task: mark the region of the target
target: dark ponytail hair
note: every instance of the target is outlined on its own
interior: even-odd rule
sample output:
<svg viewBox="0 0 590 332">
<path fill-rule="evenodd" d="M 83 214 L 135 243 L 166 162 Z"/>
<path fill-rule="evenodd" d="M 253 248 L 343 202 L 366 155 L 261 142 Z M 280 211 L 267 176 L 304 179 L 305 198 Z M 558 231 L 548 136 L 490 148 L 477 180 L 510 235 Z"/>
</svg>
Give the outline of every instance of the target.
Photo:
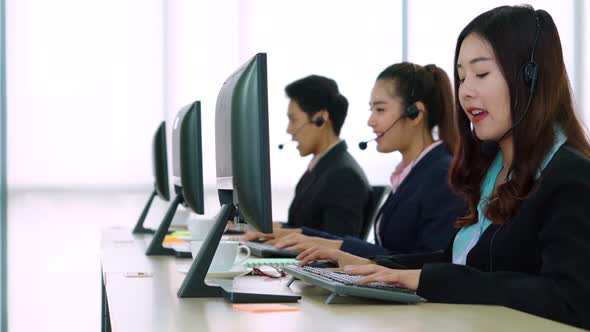
<svg viewBox="0 0 590 332">
<path fill-rule="evenodd" d="M 428 110 L 435 109 L 440 114 L 438 119 L 439 137 L 446 145 L 448 149 L 452 152 L 457 143 L 457 133 L 455 128 L 453 92 L 451 88 L 451 83 L 449 77 L 443 69 L 432 64 L 425 66 L 426 70 L 432 73 L 435 82 L 437 87 L 434 99 L 434 105 L 439 107 L 426 106 Z M 429 120 L 429 128 L 431 129 L 436 125 Z"/>
<path fill-rule="evenodd" d="M 457 140 L 457 134 L 455 130 L 453 93 L 452 93 L 450 79 L 444 70 L 432 64 L 424 67 L 407 62 L 401 62 L 388 67 L 378 75 L 377 80 L 392 81 L 393 87 L 392 96 L 398 96 L 402 98 L 405 107 L 419 101 L 423 103 L 426 109 L 426 116 L 428 128 L 432 131 L 435 126 L 438 126 L 439 132 L 439 137 L 443 142 L 449 151 L 453 151 Z"/>
</svg>

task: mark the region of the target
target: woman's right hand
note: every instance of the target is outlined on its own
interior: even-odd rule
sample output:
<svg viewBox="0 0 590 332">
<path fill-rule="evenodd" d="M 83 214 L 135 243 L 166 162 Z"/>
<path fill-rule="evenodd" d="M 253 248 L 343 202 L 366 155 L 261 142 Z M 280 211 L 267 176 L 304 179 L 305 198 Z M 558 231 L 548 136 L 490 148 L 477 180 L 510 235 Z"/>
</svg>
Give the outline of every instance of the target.
<svg viewBox="0 0 590 332">
<path fill-rule="evenodd" d="M 316 248 L 311 248 L 306 250 L 297 256 L 296 259 L 300 261 L 300 265 L 302 266 L 316 260 L 327 260 L 337 264 L 341 268 L 348 265 L 358 265 L 375 264 L 373 261 L 344 252 L 340 250 L 323 250 Z"/>
<path fill-rule="evenodd" d="M 257 241 L 262 239 L 262 240 L 266 241 L 272 239 L 276 238 L 275 237 L 274 233 L 270 234 L 254 231 L 248 231 L 243 235 L 242 240 L 245 241 Z"/>
<path fill-rule="evenodd" d="M 303 231 L 299 228 L 293 229 L 288 229 L 274 228 L 272 234 L 268 234 L 260 232 L 254 231 L 249 231 L 245 233 L 243 237 L 243 241 L 254 241 L 261 240 L 266 241 L 274 239 L 278 239 L 287 235 L 296 233 L 300 233 Z"/>
</svg>

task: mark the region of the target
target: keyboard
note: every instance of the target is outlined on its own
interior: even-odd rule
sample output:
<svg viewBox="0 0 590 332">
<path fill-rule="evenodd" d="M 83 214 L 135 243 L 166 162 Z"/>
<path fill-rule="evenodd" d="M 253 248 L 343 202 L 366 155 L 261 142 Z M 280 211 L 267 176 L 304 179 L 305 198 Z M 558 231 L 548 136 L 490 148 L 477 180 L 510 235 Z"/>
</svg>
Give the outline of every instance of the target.
<svg viewBox="0 0 590 332">
<path fill-rule="evenodd" d="M 268 244 L 256 242 L 243 242 L 250 250 L 252 256 L 264 258 L 294 258 L 299 254 L 296 252 L 290 251 L 282 249 L 275 248 L 274 246 Z"/>
<path fill-rule="evenodd" d="M 365 285 L 359 285 L 358 281 L 363 277 L 350 275 L 343 272 L 320 268 L 305 266 L 301 267 L 292 265 L 283 268 L 284 272 L 296 278 L 328 290 L 337 295 L 344 295 L 361 297 L 401 303 L 415 303 L 424 302 L 425 300 L 419 296 L 412 290 L 396 286 L 396 285 L 379 282 L 370 283 Z M 328 299 L 327 303 L 331 302 L 334 296 L 332 296 Z"/>
</svg>

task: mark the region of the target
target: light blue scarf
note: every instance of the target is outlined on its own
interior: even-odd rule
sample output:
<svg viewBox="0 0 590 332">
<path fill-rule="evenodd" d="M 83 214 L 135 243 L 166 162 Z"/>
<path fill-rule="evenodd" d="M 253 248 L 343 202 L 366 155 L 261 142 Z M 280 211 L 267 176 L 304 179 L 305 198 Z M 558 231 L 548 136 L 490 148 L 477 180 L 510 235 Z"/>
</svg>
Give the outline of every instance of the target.
<svg viewBox="0 0 590 332">
<path fill-rule="evenodd" d="M 462 228 L 457 234 L 453 243 L 453 264 L 466 265 L 467 256 L 470 251 L 476 244 L 486 229 L 491 225 L 491 221 L 487 219 L 484 213 L 489 197 L 492 196 L 497 178 L 502 169 L 503 159 L 501 152 L 499 151 L 483 180 L 481 188 L 481 197 L 477 207 L 478 215 L 478 222 L 469 226 Z M 567 139 L 561 129 L 555 128 L 555 135 L 554 144 L 543 160 L 537 173 L 535 178 L 539 178 L 543 170 L 552 159 L 557 150 L 565 143 Z"/>
</svg>

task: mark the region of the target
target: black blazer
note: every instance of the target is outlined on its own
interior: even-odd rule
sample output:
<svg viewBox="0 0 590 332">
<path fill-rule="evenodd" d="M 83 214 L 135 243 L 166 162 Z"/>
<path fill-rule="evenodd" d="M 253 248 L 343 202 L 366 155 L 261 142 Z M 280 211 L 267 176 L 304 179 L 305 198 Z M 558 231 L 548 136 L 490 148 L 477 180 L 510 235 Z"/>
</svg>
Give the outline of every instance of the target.
<svg viewBox="0 0 590 332">
<path fill-rule="evenodd" d="M 466 202 L 452 191 L 448 182 L 448 172 L 453 157 L 442 143 L 424 156 L 414 167 L 395 192 L 391 193 L 379 210 L 377 218 L 381 218 L 379 225 L 379 238 L 380 244 L 373 244 L 358 238 L 348 236 L 344 237 L 337 237 L 321 232 L 304 230 L 305 235 L 322 237 L 332 239 L 343 240 L 340 250 L 362 257 L 399 253 L 425 253 L 444 250 L 455 233 L 454 224 L 458 217 L 463 216 L 468 208 Z M 378 237 L 375 231 L 375 240 Z"/>
<path fill-rule="evenodd" d="M 372 244 L 362 240 L 348 237 L 343 239 L 341 250 L 363 257 L 368 257 L 377 255 L 399 253 L 424 253 L 445 249 L 454 234 L 454 224 L 457 218 L 465 214 L 467 207 L 466 202 L 452 191 L 448 182 L 448 171 L 453 157 L 442 143 L 422 158 L 414 167 L 395 192 L 389 195 L 379 212 L 381 219 L 379 225 L 380 245 Z"/>
<path fill-rule="evenodd" d="M 418 256 L 379 258 L 375 260 L 380 264 L 395 268 L 418 268 L 423 264 L 417 293 L 432 302 L 501 305 L 590 330 L 590 160 L 566 144 L 561 147 L 547 166 L 529 197 L 523 202 L 517 214 L 503 226 L 492 225 L 487 228 L 476 245 L 467 256 L 467 266 L 450 264 L 452 248 L 452 243 L 441 257 L 423 259 Z"/>
<path fill-rule="evenodd" d="M 347 144 L 343 141 L 335 146 L 320 159 L 311 172 L 306 172 L 302 177 L 297 185 L 294 198 L 289 209 L 288 220 L 286 227 L 307 227 L 341 236 L 360 236 L 361 228 L 365 218 L 364 212 L 369 199 L 370 187 L 363 171 L 356 161 L 347 151 Z"/>
</svg>

